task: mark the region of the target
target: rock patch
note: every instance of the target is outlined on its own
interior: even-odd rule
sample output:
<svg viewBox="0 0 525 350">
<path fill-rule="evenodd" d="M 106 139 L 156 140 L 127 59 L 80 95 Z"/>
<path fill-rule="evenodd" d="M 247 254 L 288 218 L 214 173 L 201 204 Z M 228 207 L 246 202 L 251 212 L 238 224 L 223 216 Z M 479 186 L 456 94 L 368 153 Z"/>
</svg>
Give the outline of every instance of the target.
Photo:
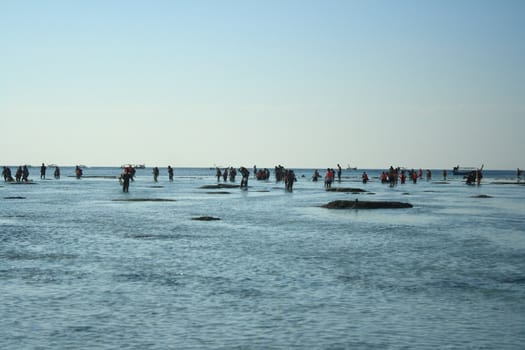
<svg viewBox="0 0 525 350">
<path fill-rule="evenodd" d="M 111 201 L 122 202 L 173 202 L 177 201 L 173 199 L 157 198 L 125 198 L 121 199 L 114 199 Z"/>
<path fill-rule="evenodd" d="M 336 200 L 323 205 L 320 207 L 331 209 L 390 209 L 407 208 L 411 208 L 414 206 L 409 203 L 398 202 L 382 201 L 361 201 L 357 200 L 353 201 L 347 200 Z"/>
<path fill-rule="evenodd" d="M 220 218 L 209 216 L 202 216 L 198 217 L 193 217 L 192 220 L 203 221 L 214 221 L 221 220 Z"/>
<path fill-rule="evenodd" d="M 213 185 L 204 185 L 199 188 L 204 189 L 215 189 L 232 188 L 239 188 L 240 186 L 241 185 L 229 184 L 217 184 Z"/>
<path fill-rule="evenodd" d="M 352 188 L 338 187 L 335 187 L 331 188 L 327 188 L 326 191 L 331 192 L 342 192 L 357 193 L 361 193 L 368 192 L 368 191 L 358 188 Z"/>
</svg>

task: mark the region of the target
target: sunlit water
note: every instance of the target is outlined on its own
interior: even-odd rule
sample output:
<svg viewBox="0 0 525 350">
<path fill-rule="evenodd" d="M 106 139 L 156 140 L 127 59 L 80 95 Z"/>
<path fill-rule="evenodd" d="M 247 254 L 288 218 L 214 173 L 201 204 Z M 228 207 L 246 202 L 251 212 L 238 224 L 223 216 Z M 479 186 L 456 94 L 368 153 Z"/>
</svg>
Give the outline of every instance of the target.
<svg viewBox="0 0 525 350">
<path fill-rule="evenodd" d="M 128 194 L 122 192 L 117 179 L 95 178 L 74 179 L 72 168 L 63 168 L 61 180 L 39 180 L 38 168 L 31 168 L 34 185 L 0 184 L 0 349 L 74 349 L 304 348 L 407 348 L 422 349 L 451 348 L 522 349 L 525 341 L 525 185 L 492 183 L 496 181 L 516 181 L 514 172 L 486 172 L 481 186 L 466 186 L 459 177 L 450 176 L 445 184 L 436 171 L 433 180 L 390 187 L 379 183 L 376 171 L 368 171 L 372 181 L 365 185 L 359 182 L 361 171 L 344 171 L 341 187 L 360 187 L 372 193 L 356 194 L 324 192 L 322 182 L 311 182 L 312 170 L 298 170 L 293 193 L 285 193 L 283 184 L 270 181 L 249 180 L 249 189 L 200 189 L 202 185 L 217 184 L 213 169 L 175 169 L 175 181 L 170 183 L 163 168 L 158 183 L 153 182 L 150 169 L 139 170 Z M 368 210 L 330 210 L 319 207 L 333 199 L 388 200 L 413 203 L 412 209 Z M 85 168 L 85 176 L 119 175 L 118 168 Z M 173 199 L 166 202 L 116 201 L 116 199 Z M 218 221 L 194 221 L 199 216 L 215 216 Z M 493 198 L 472 198 L 482 194 Z"/>
</svg>

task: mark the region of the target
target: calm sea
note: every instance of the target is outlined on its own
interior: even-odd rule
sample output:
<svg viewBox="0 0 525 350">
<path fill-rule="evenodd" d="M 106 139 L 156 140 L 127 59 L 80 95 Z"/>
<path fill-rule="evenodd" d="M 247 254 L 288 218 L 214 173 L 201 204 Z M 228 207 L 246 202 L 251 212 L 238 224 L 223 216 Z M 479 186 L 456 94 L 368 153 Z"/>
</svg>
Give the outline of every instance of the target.
<svg viewBox="0 0 525 350">
<path fill-rule="evenodd" d="M 460 177 L 451 176 L 443 183 L 440 171 L 433 171 L 433 180 L 390 187 L 377 181 L 378 170 L 367 170 L 371 180 L 366 186 L 359 182 L 361 171 L 344 171 L 342 181 L 333 187 L 358 187 L 370 192 L 361 194 L 325 192 L 322 182 L 311 182 L 312 169 L 298 169 L 293 193 L 284 192 L 284 185 L 273 180 L 257 181 L 251 176 L 248 190 L 200 188 L 217 183 L 214 169 L 175 168 L 175 180 L 169 183 L 165 167 L 154 184 L 150 168 L 140 170 L 128 193 L 123 193 L 117 179 L 98 177 L 119 175 L 119 168 L 84 168 L 84 179 L 74 179 L 72 168 L 63 168 L 61 180 L 52 179 L 53 168 L 47 171 L 48 180 L 39 180 L 39 168 L 30 168 L 33 185 L 0 184 L 0 349 L 361 349 L 523 349 L 525 342 L 525 186 L 516 184 L 516 171 L 486 171 L 481 186 L 466 186 Z M 319 207 L 331 200 L 388 200 L 412 203 L 412 209 L 368 210 L 330 210 Z M 209 215 L 221 220 L 197 221 L 192 218 Z M 139 201 L 143 199 L 160 199 L 173 201 Z"/>
</svg>

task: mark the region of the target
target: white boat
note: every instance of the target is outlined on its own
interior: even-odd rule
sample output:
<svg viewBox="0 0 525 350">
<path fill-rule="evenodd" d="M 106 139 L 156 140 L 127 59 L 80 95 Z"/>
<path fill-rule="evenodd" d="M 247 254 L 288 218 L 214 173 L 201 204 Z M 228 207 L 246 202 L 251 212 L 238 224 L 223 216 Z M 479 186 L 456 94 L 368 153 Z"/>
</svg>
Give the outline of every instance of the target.
<svg viewBox="0 0 525 350">
<path fill-rule="evenodd" d="M 458 165 L 454 167 L 453 168 L 453 174 L 456 175 L 465 175 L 469 174 L 478 170 L 480 170 L 480 168 L 474 167 L 461 167 Z M 482 170 L 483 166 L 483 164 L 481 167 Z"/>
</svg>

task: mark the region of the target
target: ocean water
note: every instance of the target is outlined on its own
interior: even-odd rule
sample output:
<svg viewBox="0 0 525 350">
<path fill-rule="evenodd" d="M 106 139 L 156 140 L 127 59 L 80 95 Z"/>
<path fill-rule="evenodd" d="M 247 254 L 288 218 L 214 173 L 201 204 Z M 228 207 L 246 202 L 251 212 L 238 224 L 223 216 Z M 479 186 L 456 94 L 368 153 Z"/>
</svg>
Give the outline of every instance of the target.
<svg viewBox="0 0 525 350">
<path fill-rule="evenodd" d="M 137 170 L 136 181 L 131 183 L 129 193 L 123 193 L 116 179 L 98 177 L 119 175 L 119 168 L 84 168 L 85 179 L 75 180 L 72 168 L 63 168 L 61 180 L 52 179 L 52 169 L 48 169 L 48 180 L 39 180 L 39 168 L 30 168 L 33 185 L 0 184 L 0 349 L 437 349 L 523 349 L 525 342 L 525 186 L 516 184 L 515 171 L 486 171 L 481 186 L 466 186 L 460 177 L 450 176 L 444 184 L 438 171 L 434 171 L 434 180 L 389 187 L 378 182 L 378 170 L 368 170 L 371 180 L 366 186 L 359 182 L 361 171 L 344 171 L 342 181 L 333 187 L 358 187 L 370 192 L 359 194 L 324 191 L 322 182 L 311 182 L 312 169 L 298 169 L 293 193 L 284 192 L 284 185 L 273 180 L 257 181 L 251 176 L 248 190 L 200 188 L 217 183 L 214 169 L 175 168 L 175 180 L 169 183 L 165 168 L 154 184 L 150 168 Z M 414 208 L 379 210 L 330 210 L 319 207 L 331 200 L 388 200 L 412 203 Z M 220 221 L 196 221 L 192 218 L 211 215 Z M 139 199 L 164 199 L 173 201 L 143 201 Z M 484 194 L 491 198 L 474 198 Z"/>
</svg>

